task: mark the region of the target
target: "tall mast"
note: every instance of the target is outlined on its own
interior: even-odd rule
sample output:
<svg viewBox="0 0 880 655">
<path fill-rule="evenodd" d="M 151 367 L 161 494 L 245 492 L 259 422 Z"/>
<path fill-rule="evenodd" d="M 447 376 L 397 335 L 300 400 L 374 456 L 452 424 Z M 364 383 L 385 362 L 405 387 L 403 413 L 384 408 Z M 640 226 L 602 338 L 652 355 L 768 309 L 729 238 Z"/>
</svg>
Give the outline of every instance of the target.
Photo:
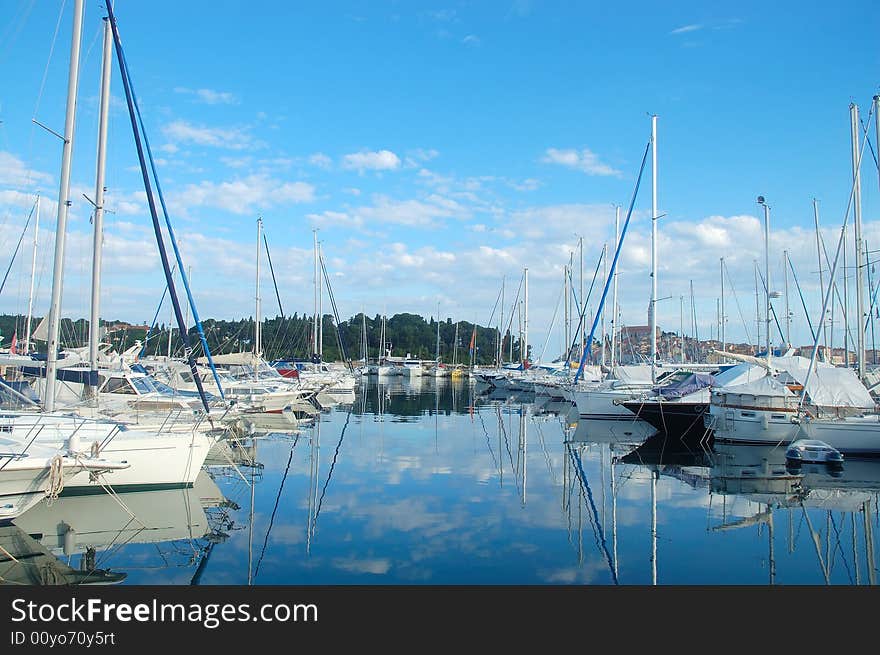
<svg viewBox="0 0 880 655">
<path fill-rule="evenodd" d="M 30 286 L 27 320 L 24 353 L 27 354 L 30 352 L 30 343 L 32 331 L 31 329 L 33 305 L 37 251 L 38 246 L 39 226 L 41 197 L 38 193 L 36 200 L 35 215 L 35 222 L 33 244 Z"/>
<path fill-rule="evenodd" d="M 435 355 L 436 363 L 439 367 L 440 359 L 440 305 L 438 302 L 437 317 L 437 330 L 436 347 L 436 351 Z"/>
<path fill-rule="evenodd" d="M 848 329 L 849 325 L 848 319 L 849 309 L 849 295 L 847 275 L 847 249 L 846 238 L 847 226 L 843 225 L 844 239 L 842 253 L 843 287 L 843 315 L 842 319 L 844 343 L 844 365 L 849 368 L 849 333 Z"/>
<path fill-rule="evenodd" d="M 260 281 L 261 268 L 260 265 L 261 256 L 262 218 L 258 217 L 257 223 L 256 260 L 256 275 L 255 316 L 255 338 L 254 353 L 256 359 L 262 357 L 261 310 Z"/>
<path fill-rule="evenodd" d="M 318 276 L 318 359 L 324 361 L 324 278 L 319 271 Z M 324 254 L 321 248 L 321 244 L 318 242 L 318 262 L 324 261 Z"/>
<path fill-rule="evenodd" d="M 502 276 L 501 302 L 500 305 L 500 323 L 497 367 L 501 368 L 503 361 L 504 319 L 503 310 L 504 306 L 505 284 L 505 280 L 506 276 Z M 457 329 L 458 325 L 456 322 L 456 345 L 457 343 Z"/>
<path fill-rule="evenodd" d="M 58 207 L 51 300 L 48 319 L 48 349 L 46 373 L 46 388 L 44 408 L 48 413 L 55 409 L 57 367 L 60 327 L 60 318 L 67 221 L 70 204 L 69 198 L 70 174 L 76 109 L 83 10 L 83 0 L 74 0 L 73 22 L 67 96 L 67 101 Z"/>
<path fill-rule="evenodd" d="M 651 353 L 652 380 L 656 380 L 657 348 L 657 328 L 656 313 L 657 291 L 657 223 L 658 218 L 657 183 L 657 145 L 656 141 L 657 133 L 657 116 L 652 114 L 652 133 L 651 140 L 652 162 L 652 216 L 651 231 L 652 235 L 651 250 L 652 272 L 651 271 L 652 285 L 650 311 Z"/>
<path fill-rule="evenodd" d="M 766 203 L 763 196 L 758 196 L 758 203 L 762 205 L 764 209 L 764 237 L 765 245 L 764 260 L 766 292 L 766 347 L 767 345 L 766 360 L 768 371 L 771 361 L 771 339 L 770 335 L 771 307 L 770 291 L 769 258 L 769 236 L 770 208 Z"/>
<path fill-rule="evenodd" d="M 523 334 L 522 355 L 522 359 L 525 364 L 529 360 L 528 351 L 528 270 L 527 266 L 524 270 L 524 275 L 523 324 Z"/>
<path fill-rule="evenodd" d="M 724 279 L 724 258 L 720 257 L 721 281 L 721 296 L 720 301 L 721 305 L 719 335 L 722 346 L 722 352 L 726 352 L 726 338 L 725 323 L 726 319 L 724 302 L 725 298 Z"/>
<path fill-rule="evenodd" d="M 583 236 L 579 237 L 580 276 L 579 299 L 580 299 L 579 314 L 585 316 L 586 306 L 584 291 L 584 272 L 583 249 Z M 585 335 L 585 326 L 583 320 L 579 320 L 580 329 L 579 334 L 579 357 L 582 362 L 585 345 L 584 343 Z"/>
<path fill-rule="evenodd" d="M 606 332 L 605 331 L 605 310 L 603 304 L 601 314 L 601 327 L 600 331 L 601 335 L 601 347 L 600 364 L 604 367 L 606 362 L 605 359 Z M 603 246 L 603 288 L 607 280 L 607 242 Z"/>
<path fill-rule="evenodd" d="M 312 347 L 313 355 L 318 355 L 318 314 L 319 310 L 318 305 L 318 286 L 319 282 L 317 229 L 313 229 L 314 253 L 314 313 L 312 331 Z"/>
<path fill-rule="evenodd" d="M 565 318 L 564 319 L 564 341 L 566 369 L 570 371 L 569 363 L 570 353 L 570 349 L 569 332 L 570 328 L 569 317 L 569 301 L 568 270 L 568 266 L 566 263 L 563 267 L 564 284 L 563 289 L 564 303 L 563 301 Z"/>
<path fill-rule="evenodd" d="M 757 330 L 755 350 L 755 354 L 757 355 L 760 349 L 761 341 L 761 327 L 762 319 L 761 321 L 760 301 L 758 281 L 758 265 L 757 260 L 754 260 L 755 293 L 756 319 Z"/>
<path fill-rule="evenodd" d="M 684 331 L 683 310 L 683 294 L 680 297 L 680 363 L 684 364 L 685 360 L 685 335 Z"/>
<path fill-rule="evenodd" d="M 855 259 L 857 307 L 856 311 L 857 319 L 857 361 L 859 378 L 864 380 L 865 370 L 865 334 L 863 322 L 865 318 L 863 283 L 863 269 L 859 261 L 862 253 L 861 210 L 859 130 L 859 109 L 855 103 L 850 103 L 852 146 L 852 168 L 854 184 L 854 219 Z"/>
<path fill-rule="evenodd" d="M 613 275 L 612 317 L 611 324 L 611 363 L 612 369 L 615 365 L 616 361 L 617 333 L 618 311 L 618 275 L 616 266 Z M 620 238 L 619 230 L 620 228 L 620 205 L 615 206 L 615 250 Z"/>
<path fill-rule="evenodd" d="M 91 310 L 89 324 L 89 358 L 91 370 L 90 384 L 97 385 L 98 356 L 98 347 L 100 339 L 100 297 L 103 230 L 106 154 L 109 100 L 112 59 L 112 30 L 106 17 L 104 23 L 102 66 L 99 111 L 99 129 L 96 168 L 95 207 L 93 222 L 93 248 L 91 302 Z M 97 386 L 91 388 L 92 393 L 97 392 Z"/>
<path fill-rule="evenodd" d="M 791 330 L 792 316 L 790 311 L 789 300 L 788 273 L 789 259 L 787 250 L 784 250 L 784 262 L 783 260 L 784 282 L 785 310 L 786 314 L 786 337 L 787 345 L 791 345 L 792 341 L 791 334 Z"/>
<path fill-rule="evenodd" d="M 818 199 L 813 198 L 814 221 L 815 223 L 817 250 L 819 269 L 820 295 L 824 295 L 823 259 L 821 249 L 821 241 L 819 223 Z M 827 350 L 828 346 L 827 325 L 826 316 L 821 316 L 821 322 L 823 337 L 823 344 Z"/>
</svg>

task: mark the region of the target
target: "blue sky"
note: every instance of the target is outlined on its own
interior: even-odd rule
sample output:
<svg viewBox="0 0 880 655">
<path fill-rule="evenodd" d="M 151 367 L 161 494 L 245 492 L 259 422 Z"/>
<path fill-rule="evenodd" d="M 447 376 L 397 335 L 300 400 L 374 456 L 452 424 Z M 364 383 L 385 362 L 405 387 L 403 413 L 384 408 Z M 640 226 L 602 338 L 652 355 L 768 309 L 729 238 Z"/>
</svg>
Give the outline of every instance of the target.
<svg viewBox="0 0 880 655">
<path fill-rule="evenodd" d="M 874 39 L 880 11 L 875 3 L 741 3 L 712 7 L 703 2 L 650 3 L 462 2 L 331 2 L 309 7 L 285 2 L 120 2 L 115 6 L 123 43 L 202 316 L 233 317 L 252 315 L 256 217 L 263 216 L 287 313 L 312 311 L 311 230 L 317 226 L 341 313 L 434 313 L 486 323 L 504 274 L 511 289 L 527 265 L 530 279 L 530 341 L 542 347 L 561 288 L 562 268 L 583 234 L 585 268 L 589 276 L 604 242 L 613 240 L 613 204 L 627 205 L 650 128 L 649 113 L 658 114 L 660 274 L 659 322 L 663 328 L 678 329 L 679 301 L 693 281 L 701 337 L 714 330 L 719 258 L 723 255 L 754 340 L 754 259 L 763 257 L 757 195 L 765 195 L 772 207 L 772 286 L 781 289 L 782 249 L 789 250 L 814 316 L 820 310 L 811 199 L 818 197 L 828 250 L 833 251 L 851 186 L 849 102 L 857 102 L 865 118 L 880 81 L 880 52 Z M 63 126 L 73 1 L 8 0 L 0 28 L 0 211 L 4 269 L 37 191 L 45 194 L 38 307 L 44 312 L 51 283 L 51 255 L 60 162 L 59 140 L 31 124 L 32 117 L 60 132 Z M 103 304 L 107 318 L 150 320 L 163 286 L 118 75 L 114 70 L 107 183 L 108 208 Z M 70 315 L 88 314 L 89 209 L 81 193 L 93 194 L 102 6 L 86 2 L 64 308 Z M 620 264 L 622 323 L 644 325 L 650 290 L 650 176 L 642 188 Z M 864 234 L 870 248 L 880 243 L 877 170 L 868 151 L 862 172 Z M 21 256 L 0 299 L 0 311 L 26 310 L 29 257 Z M 727 333 L 737 341 L 748 336 L 731 295 L 727 297 Z M 810 340 L 798 300 L 792 295 L 794 342 Z M 276 313 L 267 276 L 262 291 L 266 313 Z M 549 350 L 561 343 L 558 318 Z"/>
</svg>

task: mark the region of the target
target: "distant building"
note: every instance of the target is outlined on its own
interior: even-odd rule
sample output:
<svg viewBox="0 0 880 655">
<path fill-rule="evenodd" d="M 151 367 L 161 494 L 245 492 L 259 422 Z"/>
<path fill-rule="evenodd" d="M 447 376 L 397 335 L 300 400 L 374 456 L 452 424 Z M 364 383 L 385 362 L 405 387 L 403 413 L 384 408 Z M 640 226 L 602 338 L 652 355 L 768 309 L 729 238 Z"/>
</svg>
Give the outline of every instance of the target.
<svg viewBox="0 0 880 655">
<path fill-rule="evenodd" d="M 650 326 L 623 326 L 620 331 L 620 338 L 636 341 L 643 339 L 650 339 L 651 333 Z M 656 329 L 657 338 L 660 339 L 662 331 L 659 326 Z"/>
</svg>

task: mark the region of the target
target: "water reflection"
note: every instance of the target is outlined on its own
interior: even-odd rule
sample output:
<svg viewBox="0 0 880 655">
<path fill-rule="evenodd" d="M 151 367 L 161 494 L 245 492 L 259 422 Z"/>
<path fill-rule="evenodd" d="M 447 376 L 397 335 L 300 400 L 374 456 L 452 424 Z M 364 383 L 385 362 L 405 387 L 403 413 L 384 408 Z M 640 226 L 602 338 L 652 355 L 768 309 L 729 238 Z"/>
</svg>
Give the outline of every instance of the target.
<svg viewBox="0 0 880 655">
<path fill-rule="evenodd" d="M 223 513 L 238 507 L 226 498 L 207 471 L 201 471 L 192 488 L 60 497 L 51 502 L 43 501 L 1 529 L 2 581 L 7 584 L 103 584 L 134 579 L 140 583 L 190 582 L 183 571 L 195 572 L 214 544 L 226 539 Z"/>
<path fill-rule="evenodd" d="M 641 421 L 582 421 L 570 404 L 521 394 L 481 391 L 466 380 L 425 378 L 420 380 L 367 380 L 352 400 L 326 407 L 315 424 L 289 436 L 276 434 L 218 446 L 196 490 L 121 496 L 130 514 L 111 498 L 62 499 L 0 532 L 0 545 L 12 554 L 30 552 L 42 568 L 12 570 L 8 558 L 0 571 L 4 579 L 34 582 L 51 579 L 138 583 L 205 584 L 875 584 L 880 461 L 848 459 L 838 472 L 817 465 L 787 466 L 782 448 L 692 442 L 654 431 Z"/>
</svg>

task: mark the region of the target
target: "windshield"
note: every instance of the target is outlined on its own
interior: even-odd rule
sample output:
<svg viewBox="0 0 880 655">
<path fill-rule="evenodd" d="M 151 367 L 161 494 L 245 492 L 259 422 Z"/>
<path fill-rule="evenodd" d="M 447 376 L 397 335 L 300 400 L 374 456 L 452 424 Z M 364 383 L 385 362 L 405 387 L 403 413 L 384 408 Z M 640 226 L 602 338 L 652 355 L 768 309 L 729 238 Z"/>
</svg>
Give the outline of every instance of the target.
<svg viewBox="0 0 880 655">
<path fill-rule="evenodd" d="M 151 393 L 157 390 L 155 388 L 149 379 L 145 377 L 134 377 L 129 379 L 139 393 L 143 394 L 147 393 Z"/>
</svg>

